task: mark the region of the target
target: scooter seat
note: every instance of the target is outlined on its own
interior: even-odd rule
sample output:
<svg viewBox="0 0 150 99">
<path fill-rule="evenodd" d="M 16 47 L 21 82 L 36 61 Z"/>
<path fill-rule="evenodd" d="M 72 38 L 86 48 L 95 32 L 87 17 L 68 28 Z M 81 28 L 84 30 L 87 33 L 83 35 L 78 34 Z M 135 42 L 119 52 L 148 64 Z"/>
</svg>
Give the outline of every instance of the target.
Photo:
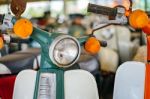
<svg viewBox="0 0 150 99">
<path fill-rule="evenodd" d="M 20 51 L 14 52 L 17 53 L 28 53 L 35 54 L 36 55 L 40 53 L 40 48 L 28 48 L 30 49 Z"/>
<path fill-rule="evenodd" d="M 33 64 L 35 59 L 36 59 L 40 52 L 40 49 L 31 48 L 33 49 L 28 49 L 24 51 L 20 51 L 9 55 L 3 56 L 5 57 L 0 58 L 0 64 L 1 62 L 0 69 L 0 74 L 8 74 L 3 72 L 5 71 L 2 71 L 5 65 L 5 68 L 8 68 L 7 72 L 8 70 L 12 73 L 10 74 L 15 74 L 21 71 L 21 70 L 28 69 L 33 69 Z M 2 66 L 3 64 L 3 68 Z"/>
</svg>

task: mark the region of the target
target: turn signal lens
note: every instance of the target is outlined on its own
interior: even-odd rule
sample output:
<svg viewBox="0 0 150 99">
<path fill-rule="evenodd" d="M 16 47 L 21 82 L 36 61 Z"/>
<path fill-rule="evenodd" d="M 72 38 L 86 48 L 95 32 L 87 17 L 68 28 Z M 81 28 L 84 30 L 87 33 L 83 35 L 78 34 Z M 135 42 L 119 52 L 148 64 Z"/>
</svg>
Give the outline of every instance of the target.
<svg viewBox="0 0 150 99">
<path fill-rule="evenodd" d="M 0 49 L 2 49 L 4 45 L 4 42 L 1 36 L 0 39 Z"/>
<path fill-rule="evenodd" d="M 129 22 L 132 27 L 138 29 L 145 27 L 148 23 L 148 19 L 149 21 L 148 16 L 144 11 L 140 10 L 136 10 L 132 12 L 129 17 Z"/>
<path fill-rule="evenodd" d="M 150 35 L 150 20 L 149 20 L 148 24 L 142 29 L 144 33 Z"/>
<path fill-rule="evenodd" d="M 93 54 L 97 54 L 99 51 L 101 47 L 100 43 L 95 37 L 91 37 L 86 41 L 85 46 L 85 50 L 90 53 Z"/>
<path fill-rule="evenodd" d="M 28 38 L 32 33 L 33 31 L 33 26 L 31 22 L 27 19 L 19 19 L 15 24 L 13 29 L 14 29 L 15 34 L 21 38 L 24 39 Z"/>
</svg>

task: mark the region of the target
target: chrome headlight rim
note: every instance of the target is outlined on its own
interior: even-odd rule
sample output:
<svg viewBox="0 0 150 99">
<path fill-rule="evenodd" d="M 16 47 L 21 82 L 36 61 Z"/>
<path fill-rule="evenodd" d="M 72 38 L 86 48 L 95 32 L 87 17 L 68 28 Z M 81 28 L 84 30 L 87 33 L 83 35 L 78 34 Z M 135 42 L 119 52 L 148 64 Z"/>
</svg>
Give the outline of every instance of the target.
<svg viewBox="0 0 150 99">
<path fill-rule="evenodd" d="M 80 56 L 81 52 L 81 48 L 79 42 L 76 38 L 69 35 L 63 35 L 65 34 L 61 35 L 60 35 L 54 39 L 50 46 L 49 51 L 49 56 L 53 64 L 55 64 L 57 67 L 66 68 L 70 67 L 75 64 L 78 60 Z M 61 41 L 65 39 L 71 39 L 72 40 L 76 43 L 77 47 L 78 53 L 74 60 L 73 59 L 72 63 L 64 65 L 57 62 L 55 58 L 54 57 L 54 52 L 56 45 Z"/>
</svg>

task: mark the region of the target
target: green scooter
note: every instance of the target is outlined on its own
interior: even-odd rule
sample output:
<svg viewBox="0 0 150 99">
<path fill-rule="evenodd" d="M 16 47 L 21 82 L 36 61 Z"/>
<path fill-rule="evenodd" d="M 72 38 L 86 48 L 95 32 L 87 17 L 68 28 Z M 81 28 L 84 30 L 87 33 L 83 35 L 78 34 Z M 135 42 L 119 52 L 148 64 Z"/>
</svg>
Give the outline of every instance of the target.
<svg viewBox="0 0 150 99">
<path fill-rule="evenodd" d="M 96 50 L 99 49 L 100 45 L 103 46 L 103 43 L 98 41 L 93 35 L 86 36 L 81 38 L 76 38 L 69 35 L 65 35 L 60 33 L 50 33 L 39 29 L 32 26 L 32 24 L 29 20 L 25 19 L 19 19 L 17 22 L 17 19 L 13 17 L 11 21 L 14 25 L 14 31 L 18 36 L 22 37 L 26 36 L 27 37 L 29 36 L 36 41 L 41 45 L 41 59 L 40 68 L 38 71 L 30 70 L 25 70 L 21 72 L 18 74 L 16 79 L 14 88 L 13 99 L 99 99 L 96 82 L 94 78 L 89 72 L 82 70 L 72 70 L 64 71 L 64 68 L 70 67 L 77 62 L 80 55 L 81 50 L 81 46 L 85 46 L 85 48 L 88 48 L 88 51 L 92 49 L 92 53 L 94 50 L 96 45 Z M 126 17 L 124 16 L 125 10 L 125 9 L 121 7 L 115 8 L 111 8 L 100 6 L 89 4 L 89 6 L 88 11 L 106 15 L 110 15 L 114 16 L 119 19 L 110 21 L 106 21 L 105 24 L 98 26 L 95 30 L 103 28 L 104 26 L 108 26 L 110 24 L 117 24 L 126 23 L 127 21 Z M 21 30 L 25 34 L 19 34 Z M 89 40 L 93 42 L 89 44 Z"/>
<path fill-rule="evenodd" d="M 40 68 L 38 71 L 30 70 L 25 70 L 19 73 L 16 79 L 15 84 L 14 90 L 13 99 L 19 99 L 21 98 L 26 99 L 24 98 L 31 99 L 67 99 L 76 98 L 74 97 L 78 98 L 79 97 L 83 99 L 88 99 L 86 98 L 93 99 L 99 99 L 98 95 L 96 83 L 94 78 L 89 72 L 82 70 L 72 70 L 64 72 L 64 68 L 66 68 L 72 66 L 78 59 L 80 55 L 80 50 L 81 52 L 80 46 L 83 45 L 90 36 L 85 37 L 77 39 L 71 36 L 58 33 L 49 33 L 39 29 L 33 27 L 33 31 L 31 37 L 35 40 L 40 44 L 42 48 L 41 53 L 41 63 Z M 86 92 L 85 90 L 81 89 L 86 89 Z M 27 20 L 24 21 L 27 22 Z M 89 95 L 86 94 L 89 93 Z"/>
</svg>

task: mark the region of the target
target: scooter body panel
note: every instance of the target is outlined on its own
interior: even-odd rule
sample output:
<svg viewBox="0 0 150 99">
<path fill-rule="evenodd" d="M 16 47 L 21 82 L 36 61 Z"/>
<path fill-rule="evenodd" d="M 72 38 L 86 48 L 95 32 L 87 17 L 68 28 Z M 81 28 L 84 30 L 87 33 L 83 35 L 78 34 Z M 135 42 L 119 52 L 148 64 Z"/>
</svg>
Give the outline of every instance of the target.
<svg viewBox="0 0 150 99">
<path fill-rule="evenodd" d="M 144 95 L 145 75 L 145 64 L 140 62 L 127 62 L 123 64 L 118 68 L 118 69 L 116 74 L 114 90 L 114 94 L 113 99 L 144 99 Z"/>
<path fill-rule="evenodd" d="M 119 57 L 117 53 L 118 52 L 116 52 L 113 50 L 109 48 L 101 48 L 101 52 L 100 50 L 99 55 L 100 58 L 99 59 L 101 66 L 101 70 L 109 72 L 115 73 L 117 69 L 119 61 Z"/>
<path fill-rule="evenodd" d="M 64 99 L 99 99 L 97 88 L 97 86 L 94 78 L 89 72 L 82 70 L 69 70 L 64 73 L 64 97 L 65 95 Z M 35 87 L 36 81 L 37 72 L 32 70 L 27 70 L 23 71 L 18 75 L 15 83 L 13 99 L 33 99 Z"/>
</svg>

